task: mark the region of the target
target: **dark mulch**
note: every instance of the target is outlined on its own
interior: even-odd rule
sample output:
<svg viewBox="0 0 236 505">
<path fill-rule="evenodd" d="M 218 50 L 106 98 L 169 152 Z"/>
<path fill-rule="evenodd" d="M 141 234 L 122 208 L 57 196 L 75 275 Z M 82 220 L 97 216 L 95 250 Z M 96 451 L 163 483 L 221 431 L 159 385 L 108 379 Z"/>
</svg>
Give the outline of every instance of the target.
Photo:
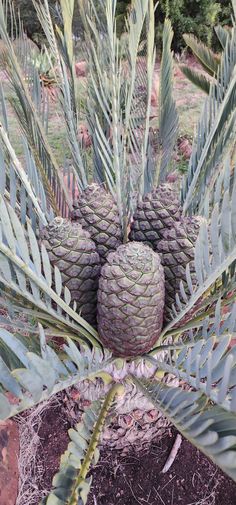
<svg viewBox="0 0 236 505">
<path fill-rule="evenodd" d="M 54 476 L 58 469 L 61 455 L 66 450 L 69 440 L 68 431 L 71 426 L 63 408 L 59 405 L 46 410 L 42 417 L 42 423 L 39 431 L 40 443 L 36 461 L 39 459 L 44 469 L 44 473 L 42 481 L 39 485 L 46 489 L 50 489 L 53 476 Z M 31 504 L 35 505 L 39 504 Z"/>
<path fill-rule="evenodd" d="M 160 473 L 172 448 L 177 432 L 172 428 L 167 435 L 162 439 L 153 440 L 151 444 L 139 453 L 131 452 L 124 457 L 118 451 L 102 450 L 101 457 L 97 466 L 93 471 L 93 485 L 88 505 L 211 505 L 236 505 L 236 484 L 227 477 L 187 441 L 184 439 L 175 461 L 170 470 L 165 474 Z M 68 442 L 67 430 L 70 426 L 65 411 L 59 406 L 46 412 L 39 434 L 41 439 L 41 445 L 38 456 L 43 462 L 45 470 L 43 481 L 43 487 L 50 487 L 53 476 L 57 470 L 61 453 L 66 449 Z"/>
</svg>

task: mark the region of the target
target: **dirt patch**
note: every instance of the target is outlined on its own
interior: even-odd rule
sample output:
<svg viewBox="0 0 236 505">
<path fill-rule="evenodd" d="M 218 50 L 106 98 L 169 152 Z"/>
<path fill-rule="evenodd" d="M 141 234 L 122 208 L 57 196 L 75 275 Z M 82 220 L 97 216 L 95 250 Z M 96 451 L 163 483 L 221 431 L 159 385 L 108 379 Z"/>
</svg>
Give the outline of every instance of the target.
<svg viewBox="0 0 236 505">
<path fill-rule="evenodd" d="M 88 503 L 90 505 L 204 505 L 236 505 L 236 484 L 229 478 L 225 476 L 222 472 L 187 441 L 184 439 L 172 468 L 165 474 L 160 473 L 167 459 L 174 442 L 177 433 L 175 429 L 168 429 L 164 437 L 155 439 L 141 452 L 130 451 L 127 455 L 121 456 L 119 451 L 105 449 L 101 450 L 101 457 L 97 466 L 92 472 L 93 476 L 93 485 Z M 66 449 L 68 442 L 68 437 L 67 433 L 70 423 L 64 411 L 59 407 L 46 411 L 39 433 L 41 444 L 37 455 L 44 468 L 43 487 L 50 489 L 52 479 L 58 468 L 61 453 Z"/>
<path fill-rule="evenodd" d="M 0 505 L 15 505 L 18 489 L 18 465 L 19 443 L 19 436 L 17 424 L 10 420 L 5 422 L 3 421 L 0 422 Z"/>
<path fill-rule="evenodd" d="M 68 431 L 71 425 L 63 409 L 62 409 L 60 405 L 58 407 L 45 411 L 39 431 L 40 445 L 36 461 L 36 465 L 38 459 L 44 470 L 44 474 L 42 476 L 42 482 L 45 489 L 51 489 L 52 478 L 58 469 L 61 455 L 66 450 L 69 440 Z M 34 505 L 39 505 L 35 503 Z"/>
<path fill-rule="evenodd" d="M 100 462 L 93 473 L 94 477 L 92 492 L 88 505 L 133 505 L 137 504 L 144 505 L 223 505 L 236 505 L 236 484 L 219 470 L 188 442 L 184 440 L 173 466 L 165 475 L 161 472 L 173 444 L 176 434 L 175 430 L 171 430 L 169 435 L 162 440 L 153 441 L 144 453 L 137 456 L 133 454 L 119 459 L 119 455 L 108 451 L 103 451 Z"/>
</svg>

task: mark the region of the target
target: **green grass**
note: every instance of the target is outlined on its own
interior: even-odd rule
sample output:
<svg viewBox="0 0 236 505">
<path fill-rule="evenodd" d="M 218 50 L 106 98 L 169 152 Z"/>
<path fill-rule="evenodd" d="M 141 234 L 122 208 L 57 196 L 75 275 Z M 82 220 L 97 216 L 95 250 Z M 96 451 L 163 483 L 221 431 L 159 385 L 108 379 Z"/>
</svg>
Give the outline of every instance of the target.
<svg viewBox="0 0 236 505">
<path fill-rule="evenodd" d="M 206 96 L 201 92 L 180 73 L 176 66 L 175 69 L 174 92 L 180 119 L 180 127 L 179 136 L 187 136 L 192 138 L 196 129 L 203 102 Z M 71 159 L 69 147 L 66 138 L 66 129 L 63 115 L 57 102 L 50 103 L 49 118 L 49 124 L 48 139 L 59 165 L 63 166 L 65 159 Z M 17 156 L 22 157 L 23 151 L 20 127 L 12 109 L 9 103 L 9 98 L 12 97 L 12 90 L 7 82 L 3 82 L 4 92 L 7 104 L 10 137 L 16 152 Z M 83 80 L 78 82 L 78 97 L 83 102 L 86 97 L 86 89 Z M 179 160 L 179 168 L 183 173 L 186 169 L 186 162 Z"/>
<path fill-rule="evenodd" d="M 199 120 L 202 108 L 206 95 L 202 92 L 182 75 L 178 73 L 175 79 L 174 88 L 174 94 L 177 105 L 178 110 L 180 119 L 180 127 L 179 136 L 193 137 L 195 133 L 198 121 Z"/>
</svg>

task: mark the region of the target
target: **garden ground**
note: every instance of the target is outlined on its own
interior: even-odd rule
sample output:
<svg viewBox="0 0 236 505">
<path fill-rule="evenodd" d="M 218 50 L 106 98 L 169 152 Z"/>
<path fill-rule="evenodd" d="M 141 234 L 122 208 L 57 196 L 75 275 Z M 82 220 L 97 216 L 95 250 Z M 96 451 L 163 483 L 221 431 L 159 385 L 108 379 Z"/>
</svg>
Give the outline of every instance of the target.
<svg viewBox="0 0 236 505">
<path fill-rule="evenodd" d="M 187 441 L 183 439 L 180 449 L 173 465 L 166 474 L 161 473 L 175 440 L 176 430 L 168 428 L 163 438 L 158 437 L 145 446 L 138 452 L 131 450 L 123 456 L 119 451 L 103 449 L 97 466 L 93 471 L 93 484 L 88 505 L 224 505 L 236 505 L 236 484 L 227 477 L 211 462 L 205 457 Z M 42 425 L 39 431 L 40 441 L 38 456 L 43 464 L 44 472 L 41 483 L 44 489 L 50 489 L 53 476 L 57 470 L 61 453 L 67 447 L 68 441 L 67 431 L 70 426 L 70 421 L 65 416 L 65 410 L 60 405 L 45 412 Z"/>
</svg>

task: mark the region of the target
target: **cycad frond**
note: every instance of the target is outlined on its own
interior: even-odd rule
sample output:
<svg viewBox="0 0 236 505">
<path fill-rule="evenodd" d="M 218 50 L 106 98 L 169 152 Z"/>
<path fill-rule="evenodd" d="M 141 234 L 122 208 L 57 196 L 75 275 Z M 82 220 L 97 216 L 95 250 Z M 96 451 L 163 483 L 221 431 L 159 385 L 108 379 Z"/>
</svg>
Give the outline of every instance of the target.
<svg viewBox="0 0 236 505">
<path fill-rule="evenodd" d="M 187 65 L 182 64 L 181 66 L 180 64 L 180 68 L 184 75 L 195 85 L 208 95 L 210 90 L 210 86 L 212 81 L 199 71 L 194 70 L 194 69 Z"/>
<path fill-rule="evenodd" d="M 104 367 L 110 362 L 110 358 L 103 359 L 102 353 L 95 352 L 91 352 L 87 346 L 80 351 L 70 338 L 67 338 L 67 344 L 64 344 L 63 349 L 64 358 L 60 358 L 58 354 L 46 343 L 46 339 L 43 327 L 39 324 L 40 342 L 41 351 L 37 354 L 34 352 L 29 352 L 27 347 L 15 336 L 4 329 L 0 327 L 0 342 L 5 344 L 20 362 L 21 366 L 11 371 L 5 363 L 0 348 L 0 382 L 1 386 L 0 401 L 0 419 L 8 418 L 13 416 L 36 405 L 38 403 L 47 400 L 53 395 L 63 390 L 84 380 L 94 379 L 95 377 L 104 376 Z M 11 403 L 11 394 L 15 398 L 15 402 Z"/>
<path fill-rule="evenodd" d="M 188 34 L 184 34 L 183 37 L 187 46 L 192 49 L 193 53 L 200 62 L 205 70 L 212 76 L 217 75 L 219 65 L 221 60 L 220 56 L 217 55 L 203 43 L 198 41 L 198 40 L 194 35 Z"/>
<path fill-rule="evenodd" d="M 143 188 L 144 170 L 146 162 L 149 128 L 149 115 L 151 96 L 151 86 L 153 73 L 155 52 L 154 47 L 153 3 L 148 0 L 134 0 L 126 26 L 127 30 L 127 43 L 125 49 L 126 63 L 123 62 L 121 52 L 121 41 L 117 38 L 116 31 L 114 2 L 106 0 L 103 6 L 104 14 L 99 20 L 94 14 L 94 9 L 81 0 L 80 5 L 88 40 L 88 57 L 90 65 L 90 88 L 89 123 L 92 135 L 97 176 L 102 178 L 117 200 L 124 231 L 124 235 L 127 227 L 127 221 L 132 213 L 134 194 L 139 185 Z M 139 67 L 137 61 L 142 32 L 146 18 L 148 26 L 148 56 L 145 63 L 147 67 L 147 95 L 145 103 L 145 112 L 141 114 L 137 106 L 138 98 L 136 87 L 138 78 L 137 74 Z"/>
<path fill-rule="evenodd" d="M 75 60 L 73 48 L 71 32 L 73 16 L 73 8 L 74 2 L 61 0 L 61 4 L 64 28 L 64 33 L 58 27 L 54 28 L 50 12 L 49 4 L 47 0 L 40 4 L 34 0 L 33 1 L 40 22 L 48 42 L 50 51 L 56 63 L 57 71 L 52 68 L 59 91 L 59 99 L 64 118 L 67 135 L 67 140 L 71 153 L 74 164 L 73 168 L 77 183 L 80 189 L 85 189 L 88 184 L 88 177 L 86 163 L 84 158 L 85 154 L 82 150 L 78 137 L 78 126 L 79 116 L 77 94 L 77 83 L 75 77 Z M 50 62 L 50 56 L 48 52 L 48 57 Z"/>
<path fill-rule="evenodd" d="M 198 126 L 197 134 L 193 146 L 193 150 L 185 183 L 182 192 L 182 199 L 184 212 L 198 213 L 199 201 L 204 201 L 211 177 L 214 176 L 217 165 L 222 161 L 222 156 L 230 138 L 235 120 L 235 98 L 236 76 L 235 72 L 236 54 L 235 46 L 236 44 L 236 27 L 233 27 L 231 34 L 228 35 L 227 43 L 221 59 L 221 64 L 217 75 L 216 84 L 212 83 L 209 96 L 206 100 L 204 106 Z"/>
<path fill-rule="evenodd" d="M 236 417 L 235 413 L 225 411 L 223 408 L 208 403 L 205 395 L 199 392 L 184 391 L 179 388 L 170 388 L 164 384 L 156 383 L 151 384 L 146 381 L 133 378 L 134 381 L 141 390 L 150 400 L 156 408 L 162 411 L 164 415 L 168 417 L 178 430 L 198 448 L 210 458 L 226 473 L 233 479 L 236 480 Z"/>
<path fill-rule="evenodd" d="M 35 230 L 37 224 L 45 226 L 52 216 L 51 210 L 48 204 L 50 200 L 46 195 L 42 180 L 38 172 L 28 144 L 27 140 L 23 135 L 22 140 L 25 158 L 25 168 L 17 156 L 10 139 L 10 135 L 7 118 L 8 110 L 3 90 L 1 86 L 1 104 L 3 120 L 3 124 L 0 124 L 0 138 L 1 142 L 0 155 L 1 162 L 0 179 L 0 194 L 5 196 L 10 203 L 13 209 L 15 209 L 20 217 L 22 224 L 25 224 L 26 219 L 29 218 Z"/>
<path fill-rule="evenodd" d="M 71 297 L 69 290 L 66 288 L 62 291 L 62 281 L 60 273 L 56 266 L 53 273 L 47 252 L 44 246 L 39 247 L 37 239 L 29 222 L 27 226 L 27 235 L 11 205 L 6 205 L 2 197 L 0 198 L 0 284 L 2 293 L 16 303 L 33 309 L 39 321 L 54 323 L 55 327 L 66 328 L 79 336 L 84 340 L 91 343 L 98 345 L 98 336 L 96 331 L 81 317 L 70 307 Z M 56 290 L 52 289 L 53 284 Z M 56 305 L 56 309 L 52 307 Z"/>
<path fill-rule="evenodd" d="M 77 424 L 75 429 L 69 430 L 69 435 L 71 440 L 66 451 L 61 458 L 61 462 L 59 471 L 55 476 L 53 480 L 53 488 L 48 498 L 43 499 L 42 505 L 50 505 L 50 503 L 65 505 L 85 505 L 92 482 L 92 477 L 86 478 L 91 464 L 97 464 L 99 457 L 99 451 L 97 447 L 100 437 L 107 415 L 112 404 L 114 402 L 115 396 L 123 393 L 123 386 L 119 385 L 114 385 L 110 390 L 104 400 L 93 402 L 90 407 L 85 409 L 81 422 Z"/>
<path fill-rule="evenodd" d="M 12 206 L 21 217 L 21 221 L 24 225 L 27 215 L 34 226 L 39 221 L 40 225 L 46 225 L 49 215 L 44 188 L 40 177 L 36 170 L 34 161 L 28 147 L 26 140 L 24 142 L 26 159 L 27 173 L 16 155 L 15 151 L 11 143 L 8 134 L 0 123 L 0 138 L 4 150 L 0 149 L 0 194 L 5 196 Z M 6 155 L 9 160 L 6 160 Z"/>
<path fill-rule="evenodd" d="M 236 413 L 236 346 L 231 348 L 232 335 L 235 331 L 236 327 L 236 304 L 233 304 L 230 308 L 226 319 L 220 308 L 219 302 L 216 307 L 214 318 L 206 318 L 193 337 L 192 333 L 186 334 L 184 338 L 184 345 L 182 350 L 173 353 L 169 352 L 164 362 L 156 361 L 157 368 L 163 370 L 168 373 L 172 373 L 187 384 L 193 389 L 201 392 L 210 400 L 219 406 L 232 413 Z"/>
<path fill-rule="evenodd" d="M 159 167 L 159 178 L 157 172 L 156 182 L 157 184 L 158 178 L 161 181 L 165 180 L 173 153 L 173 149 L 176 141 L 178 130 L 179 120 L 175 102 L 173 98 L 173 56 L 171 50 L 171 45 L 173 37 L 173 32 L 170 20 L 166 19 L 164 24 L 163 37 L 163 48 L 161 64 L 160 77 L 159 111 L 159 126 L 160 162 L 158 163 Z"/>
<path fill-rule="evenodd" d="M 222 47 L 222 49 L 225 49 L 229 32 L 229 29 L 224 28 L 220 25 L 217 25 L 214 29 L 220 43 Z"/>
<path fill-rule="evenodd" d="M 38 169 L 40 172 L 47 194 L 50 198 L 50 204 L 56 213 L 66 214 L 72 207 L 69 195 L 65 186 L 62 174 L 54 155 L 48 142 L 44 126 L 37 111 L 37 107 L 33 100 L 22 69 L 20 65 L 11 40 L 8 34 L 2 0 L 0 1 L 0 35 L 6 47 L 4 54 L 4 64 L 10 82 L 19 101 L 11 100 L 12 105 L 19 120 L 19 125 L 27 139 Z M 55 196 L 58 194 L 57 188 L 60 187 L 60 199 Z M 41 88 L 39 85 L 39 91 L 41 95 Z M 41 96 L 37 98 L 41 101 Z"/>
<path fill-rule="evenodd" d="M 174 315 L 174 319 L 166 328 L 167 331 L 181 321 L 197 303 L 204 303 L 204 297 L 206 292 L 209 305 L 211 299 L 209 291 L 219 281 L 221 286 L 222 276 L 229 270 L 236 260 L 236 192 L 236 179 L 230 188 L 225 188 L 223 194 L 220 192 L 220 201 L 216 193 L 214 206 L 211 215 L 211 221 L 208 227 L 206 220 L 203 220 L 195 246 L 195 257 L 194 261 L 195 269 L 195 287 L 193 284 L 190 272 L 189 265 L 186 271 L 186 285 L 181 285 L 180 295 L 176 294 L 176 305 L 173 309 Z M 220 290 L 217 296 L 221 296 Z M 225 288 L 222 284 L 222 290 Z"/>
<path fill-rule="evenodd" d="M 64 34 L 65 46 L 68 57 L 68 59 L 70 62 L 72 67 L 74 62 L 74 58 L 73 37 L 73 31 L 72 27 L 73 21 L 73 17 L 75 4 L 75 0 L 60 0 L 60 2 L 62 13 L 63 24 Z"/>
</svg>

